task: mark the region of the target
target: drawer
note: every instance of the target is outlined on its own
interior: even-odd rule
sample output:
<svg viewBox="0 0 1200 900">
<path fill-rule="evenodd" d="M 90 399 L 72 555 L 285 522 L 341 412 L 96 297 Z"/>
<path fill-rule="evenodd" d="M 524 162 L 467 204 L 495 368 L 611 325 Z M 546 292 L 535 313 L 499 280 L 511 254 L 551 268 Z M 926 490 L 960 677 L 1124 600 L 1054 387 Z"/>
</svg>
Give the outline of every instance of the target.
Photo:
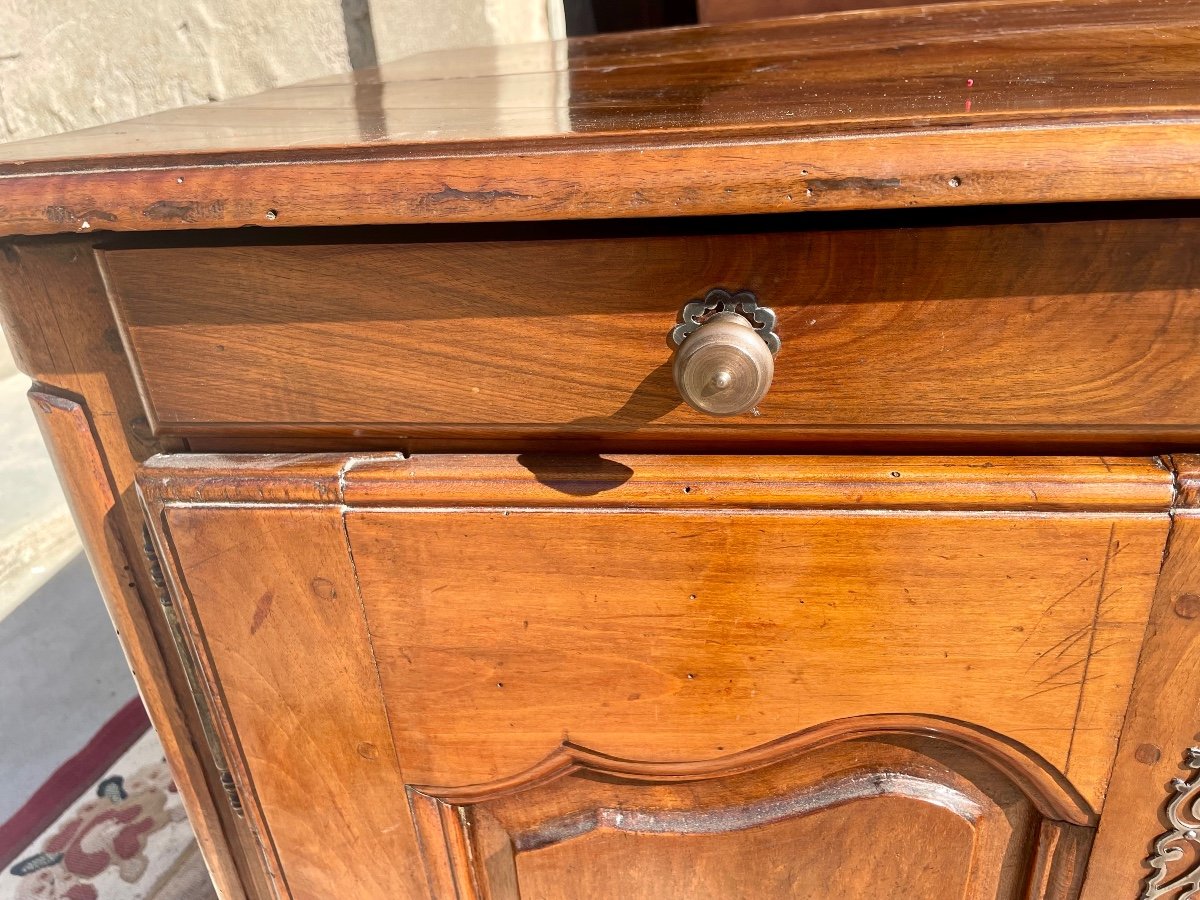
<svg viewBox="0 0 1200 900">
<path fill-rule="evenodd" d="M 691 233 L 708 226 L 673 223 L 563 227 L 561 237 L 509 231 L 420 232 L 460 239 L 413 241 L 411 232 L 360 232 L 363 242 L 326 242 L 314 231 L 269 245 L 111 247 L 100 256 L 152 425 L 160 433 L 197 437 L 264 433 L 420 442 L 531 440 L 550 435 L 640 446 L 702 439 L 721 443 L 871 440 L 1011 442 L 1180 442 L 1200 439 L 1193 397 L 1200 388 L 1200 272 L 1200 219 L 1151 219 L 820 230 L 807 220 L 769 218 L 725 223 L 723 232 Z M 668 336 L 685 304 L 718 287 L 749 291 L 779 315 L 774 384 L 754 414 L 716 419 L 684 405 L 673 382 Z"/>
<path fill-rule="evenodd" d="M 1085 850 L 1103 799 L 1166 539 L 1173 493 L 1170 473 L 1150 459 L 688 457 L 545 458 L 500 456 L 226 456 L 197 454 L 150 459 L 138 482 L 225 732 L 243 796 L 271 845 L 292 896 L 651 897 L 811 897 L 783 885 L 812 884 L 818 896 L 1023 897 L 1033 870 L 1055 876 L 1055 853 Z M 928 833 L 897 856 L 889 836 Z M 849 867 L 830 846 L 855 855 Z"/>
</svg>

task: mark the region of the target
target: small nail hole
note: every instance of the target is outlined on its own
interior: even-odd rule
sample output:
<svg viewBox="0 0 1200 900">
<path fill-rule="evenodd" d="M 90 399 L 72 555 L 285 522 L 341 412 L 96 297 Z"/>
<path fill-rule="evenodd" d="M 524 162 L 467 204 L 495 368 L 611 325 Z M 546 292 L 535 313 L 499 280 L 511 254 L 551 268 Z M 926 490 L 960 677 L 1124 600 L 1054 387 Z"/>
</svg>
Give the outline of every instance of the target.
<svg viewBox="0 0 1200 900">
<path fill-rule="evenodd" d="M 956 188 L 960 187 L 962 183 L 960 177 L 955 176 L 948 179 L 948 185 L 952 188 Z"/>
<path fill-rule="evenodd" d="M 276 220 L 278 216 L 277 210 L 273 209 L 268 209 L 265 215 L 266 219 L 272 221 Z"/>
</svg>

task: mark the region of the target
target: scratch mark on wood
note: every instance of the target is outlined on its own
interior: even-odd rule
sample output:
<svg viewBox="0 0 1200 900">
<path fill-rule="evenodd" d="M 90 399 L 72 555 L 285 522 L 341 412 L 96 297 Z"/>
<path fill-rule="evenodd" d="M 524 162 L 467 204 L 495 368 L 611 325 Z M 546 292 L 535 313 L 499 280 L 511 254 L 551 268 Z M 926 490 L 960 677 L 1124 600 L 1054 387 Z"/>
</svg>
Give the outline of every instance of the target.
<svg viewBox="0 0 1200 900">
<path fill-rule="evenodd" d="M 229 547 L 221 546 L 213 552 L 205 555 L 192 564 L 196 569 L 215 559 L 222 556 L 228 551 Z"/>
<path fill-rule="evenodd" d="M 1080 657 L 1062 668 L 1046 676 L 1039 681 L 1039 685 L 1044 685 L 1065 674 L 1086 661 L 1086 657 Z M 1081 682 L 1071 679 L 1070 684 L 1078 684 Z"/>
<path fill-rule="evenodd" d="M 1092 651 L 1091 656 L 1093 658 L 1112 648 L 1125 643 L 1125 640 L 1117 640 L 1109 643 Z"/>
<path fill-rule="evenodd" d="M 1090 665 L 1095 653 L 1095 644 L 1102 604 L 1105 597 L 1105 586 L 1110 563 L 1113 555 L 1116 523 L 1110 526 L 1104 562 L 1101 572 L 1100 582 L 1093 614 L 1091 631 L 1074 719 L 1066 757 L 1066 761 L 1063 771 L 1064 775 L 1069 775 L 1074 743 L 1089 678 Z"/>
<path fill-rule="evenodd" d="M 273 601 L 273 591 L 268 590 L 258 599 L 252 619 L 250 629 L 250 634 L 253 635 L 259 630 L 266 620 L 269 614 Z"/>
<path fill-rule="evenodd" d="M 1076 585 L 1060 596 L 1048 606 L 1043 614 L 1048 613 L 1054 609 L 1061 603 L 1085 585 L 1098 574 L 1102 575 L 1103 570 L 1094 570 Z"/>
<path fill-rule="evenodd" d="M 1066 688 L 1074 688 L 1080 686 L 1080 682 L 1071 679 L 1071 681 L 1054 684 L 1026 695 L 1021 698 L 1022 702 L 1026 701 L 1045 693 Z"/>
<path fill-rule="evenodd" d="M 1073 631 L 1057 643 L 1046 650 L 1043 656 L 1047 655 L 1056 650 L 1055 658 L 1061 658 L 1078 640 L 1087 635 L 1090 626 L 1084 625 Z"/>
<path fill-rule="evenodd" d="M 1087 575 L 1077 584 L 1060 596 L 1045 608 L 1039 617 L 1037 623 L 1032 627 L 1020 646 L 1019 649 L 1023 649 L 1026 645 L 1038 631 L 1039 627 L 1046 616 L 1056 608 L 1061 603 L 1077 591 L 1098 574 L 1098 570 L 1094 570 Z"/>
</svg>

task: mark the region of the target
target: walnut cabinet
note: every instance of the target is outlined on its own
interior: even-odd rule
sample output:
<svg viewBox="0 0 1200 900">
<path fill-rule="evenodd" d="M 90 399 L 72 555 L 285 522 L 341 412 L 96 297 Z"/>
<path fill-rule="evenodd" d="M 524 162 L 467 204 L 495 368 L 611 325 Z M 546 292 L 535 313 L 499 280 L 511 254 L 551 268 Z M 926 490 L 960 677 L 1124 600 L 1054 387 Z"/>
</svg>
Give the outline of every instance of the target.
<svg viewBox="0 0 1200 900">
<path fill-rule="evenodd" d="M 0 148 L 0 315 L 108 606 L 222 900 L 782 900 L 1183 900 L 1200 895 L 1200 354 L 1200 130 L 1196 8 L 1186 0 L 1013 0 L 852 12 L 426 55 L 222 103 Z"/>
</svg>

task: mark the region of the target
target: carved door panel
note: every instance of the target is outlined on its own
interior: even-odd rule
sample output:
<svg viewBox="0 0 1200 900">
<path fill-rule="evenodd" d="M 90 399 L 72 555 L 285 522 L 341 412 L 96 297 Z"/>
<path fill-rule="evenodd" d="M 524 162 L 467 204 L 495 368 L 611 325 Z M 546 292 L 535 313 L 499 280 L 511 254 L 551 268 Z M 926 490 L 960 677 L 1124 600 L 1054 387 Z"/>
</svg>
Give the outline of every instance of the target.
<svg viewBox="0 0 1200 900">
<path fill-rule="evenodd" d="M 166 457 L 149 462 L 140 483 L 247 801 L 283 893 L 296 897 L 625 898 L 866 898 L 1064 900 L 1075 896 L 1099 813 L 1167 533 L 1171 478 L 1151 461 L 620 458 L 558 462 L 517 457 L 378 457 Z"/>
<path fill-rule="evenodd" d="M 950 740 L 921 733 L 937 724 L 915 718 L 905 721 L 874 720 L 857 723 L 870 736 L 830 735 L 832 747 L 804 734 L 744 753 L 690 765 L 613 760 L 569 745 L 518 785 L 506 784 L 468 791 L 410 792 L 438 896 L 517 898 L 759 898 L 900 897 L 930 900 L 970 897 L 1014 897 L 1035 870 L 1070 871 L 1086 854 L 1090 830 L 1050 819 L 996 766 Z"/>
</svg>

